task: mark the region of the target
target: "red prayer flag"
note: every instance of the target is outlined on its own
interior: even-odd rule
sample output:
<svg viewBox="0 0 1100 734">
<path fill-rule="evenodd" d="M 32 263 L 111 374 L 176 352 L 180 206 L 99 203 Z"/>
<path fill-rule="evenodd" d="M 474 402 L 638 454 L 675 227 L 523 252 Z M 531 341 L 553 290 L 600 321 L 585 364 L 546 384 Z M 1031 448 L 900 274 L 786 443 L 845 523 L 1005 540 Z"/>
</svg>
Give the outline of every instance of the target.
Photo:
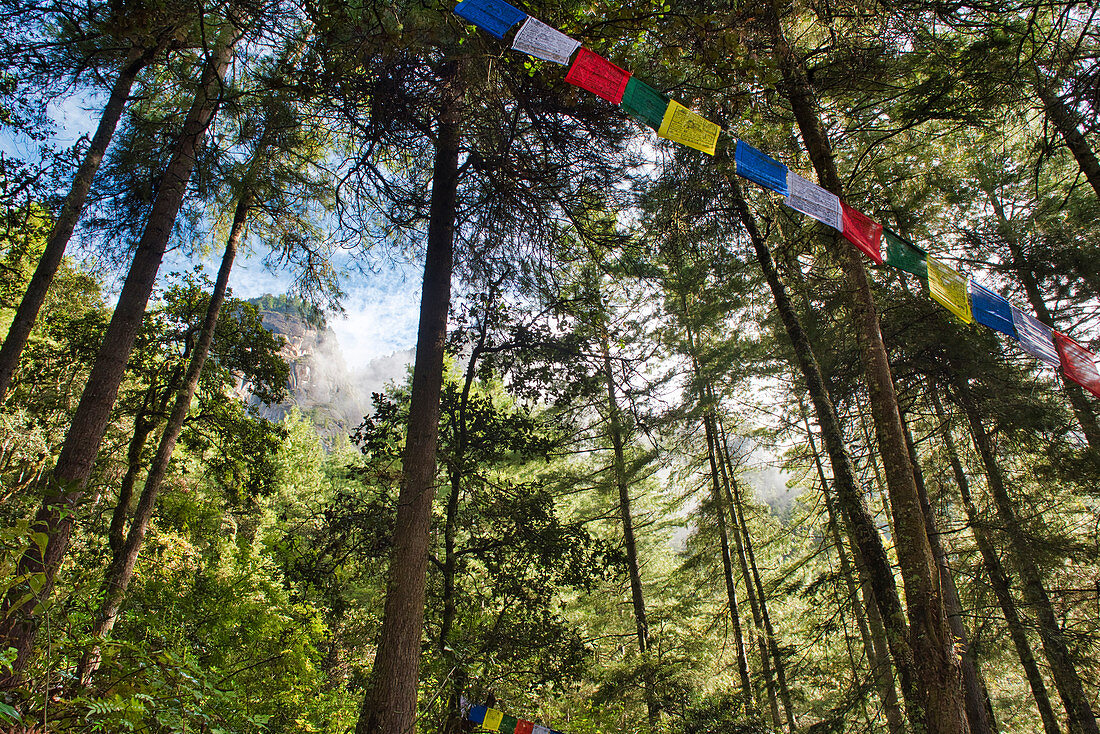
<svg viewBox="0 0 1100 734">
<path fill-rule="evenodd" d="M 568 82 L 585 89 L 617 105 L 621 103 L 623 95 L 631 74 L 586 48 L 581 47 L 564 79 Z"/>
<path fill-rule="evenodd" d="M 883 229 L 882 225 L 875 222 L 862 213 L 841 201 L 842 213 L 843 236 L 871 258 L 878 265 L 884 264 L 880 248 Z"/>
<path fill-rule="evenodd" d="M 515 734 L 532 734 L 533 726 L 534 726 L 533 722 L 520 719 L 517 723 L 515 730 Z"/>
<path fill-rule="evenodd" d="M 1096 363 L 1096 355 L 1069 337 L 1057 331 L 1054 331 L 1055 342 L 1063 371 L 1066 376 L 1100 398 L 1100 375 Z"/>
</svg>

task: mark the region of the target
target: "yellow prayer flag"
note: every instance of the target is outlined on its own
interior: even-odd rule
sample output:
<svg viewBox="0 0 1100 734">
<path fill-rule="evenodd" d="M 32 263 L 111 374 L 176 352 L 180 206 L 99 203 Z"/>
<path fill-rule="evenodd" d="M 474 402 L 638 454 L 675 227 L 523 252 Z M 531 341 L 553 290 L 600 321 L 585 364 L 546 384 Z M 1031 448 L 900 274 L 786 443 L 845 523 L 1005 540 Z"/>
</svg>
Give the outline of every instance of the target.
<svg viewBox="0 0 1100 734">
<path fill-rule="evenodd" d="M 707 153 L 712 156 L 715 154 L 717 139 L 721 129 L 718 125 L 709 121 L 675 101 L 670 101 L 658 131 L 660 136 Z"/>
<path fill-rule="evenodd" d="M 496 731 L 498 730 L 503 718 L 503 712 L 490 708 L 486 712 L 484 720 L 480 728 L 484 730 Z"/>
<path fill-rule="evenodd" d="M 967 278 L 930 255 L 927 259 L 928 269 L 928 283 L 931 297 L 942 305 L 966 323 L 972 323 L 972 313 Z"/>
</svg>

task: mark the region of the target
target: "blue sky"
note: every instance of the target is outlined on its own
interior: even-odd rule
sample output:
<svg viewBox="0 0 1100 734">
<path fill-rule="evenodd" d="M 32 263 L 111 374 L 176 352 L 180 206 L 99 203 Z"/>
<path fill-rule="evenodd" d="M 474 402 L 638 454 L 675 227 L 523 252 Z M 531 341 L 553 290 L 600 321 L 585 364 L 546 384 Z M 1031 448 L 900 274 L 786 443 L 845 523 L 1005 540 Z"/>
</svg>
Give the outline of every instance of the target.
<svg viewBox="0 0 1100 734">
<path fill-rule="evenodd" d="M 349 368 L 361 367 L 372 359 L 410 348 L 415 345 L 421 284 L 421 264 L 400 262 L 374 263 L 376 272 L 365 272 L 346 262 L 340 271 L 342 288 L 346 295 L 343 301 L 344 314 L 329 314 L 329 324 L 335 332 Z M 91 135 L 102 103 L 102 96 L 79 93 L 50 104 L 49 113 L 56 126 L 53 142 L 57 147 L 71 146 L 83 135 Z M 267 293 L 278 294 L 287 292 L 291 280 L 284 274 L 271 272 L 262 263 L 264 252 L 258 251 L 238 259 L 229 283 L 236 298 L 253 298 Z M 10 136 L 7 130 L 0 130 L 0 149 L 5 155 L 28 159 L 38 158 L 37 146 L 23 138 Z M 169 255 L 161 269 L 162 275 L 186 265 Z M 203 265 L 212 277 L 221 253 L 216 252 Z"/>
</svg>

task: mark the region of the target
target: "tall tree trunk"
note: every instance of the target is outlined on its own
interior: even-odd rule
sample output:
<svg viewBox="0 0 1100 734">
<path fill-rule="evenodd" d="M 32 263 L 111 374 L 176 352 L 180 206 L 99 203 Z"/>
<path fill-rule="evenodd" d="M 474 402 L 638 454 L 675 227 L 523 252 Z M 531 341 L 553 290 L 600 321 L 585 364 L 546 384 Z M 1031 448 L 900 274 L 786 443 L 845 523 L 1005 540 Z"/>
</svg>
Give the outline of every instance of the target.
<svg viewBox="0 0 1100 734">
<path fill-rule="evenodd" d="M 1011 257 L 1009 265 L 1023 286 L 1029 302 L 1039 319 L 1047 325 L 1054 326 L 1053 316 L 1043 296 L 1033 268 L 1016 232 L 1006 215 L 1001 197 L 997 196 L 991 183 L 983 179 L 981 185 L 994 211 L 998 233 L 1008 246 Z M 1091 399 L 1078 384 L 1070 380 L 1059 370 L 1058 374 L 1089 447 L 1094 451 L 1100 452 L 1100 424 Z"/>
<path fill-rule="evenodd" d="M 146 533 L 179 436 L 182 431 L 210 350 L 238 247 L 246 230 L 249 213 L 253 204 L 251 195 L 245 193 L 238 202 L 218 273 L 195 345 L 192 349 L 183 383 L 176 393 L 173 407 L 163 431 L 124 543 L 114 554 L 104 580 L 104 597 L 92 631 L 92 642 L 79 663 L 76 677 L 81 686 L 87 686 L 101 659 L 101 644 L 108 637 L 118 617 Z"/>
<path fill-rule="evenodd" d="M 704 404 L 704 425 L 712 484 L 712 495 L 718 522 L 719 534 L 723 557 L 723 568 L 739 673 L 746 705 L 758 713 L 758 708 L 747 659 L 746 647 L 736 595 L 736 589 L 733 574 L 725 506 L 719 484 L 719 477 L 725 478 L 722 470 L 711 400 L 711 394 L 701 370 L 686 293 L 681 293 L 680 298 L 688 351 L 695 379 L 699 386 L 700 401 Z M 778 728 L 781 722 L 771 669 L 765 644 L 761 635 L 756 635 L 773 723 Z M 755 597 L 750 583 L 740 535 L 734 536 L 754 622 L 760 627 L 759 613 Z"/>
<path fill-rule="evenodd" d="M 156 427 L 157 423 L 151 403 L 155 401 L 159 387 L 154 383 L 149 385 L 138 413 L 134 420 L 133 432 L 127 454 L 127 469 L 120 482 L 118 498 L 107 534 L 109 549 L 116 554 L 124 542 L 126 524 L 133 502 L 133 490 L 141 471 L 143 464 L 141 460 L 147 440 Z"/>
<path fill-rule="evenodd" d="M 623 430 L 610 354 L 609 337 L 604 324 L 601 328 L 600 341 L 607 398 L 609 434 L 612 442 L 613 456 L 612 473 L 619 500 L 619 508 L 623 531 L 628 573 L 639 648 L 643 661 L 643 679 L 648 717 L 651 727 L 658 725 L 660 713 L 650 659 L 650 638 L 640 573 L 640 567 L 634 533 L 629 482 L 626 473 Z"/>
<path fill-rule="evenodd" d="M 33 531 L 47 534 L 45 550 L 32 543 L 20 560 L 18 573 L 26 579 L 41 573 L 42 584 L 33 591 L 26 582 L 15 586 L 5 598 L 0 626 L 0 646 L 14 647 L 18 653 L 12 672 L 0 677 L 0 689 L 14 687 L 32 651 L 39 623 L 37 608 L 51 595 L 54 579 L 68 546 L 75 515 L 91 473 L 156 276 L 195 164 L 195 152 L 220 102 L 222 82 L 241 32 L 230 22 L 221 33 L 202 73 L 202 80 L 162 178 L 153 206 L 116 306 L 69 429 L 51 479 L 52 486 L 33 522 Z"/>
<path fill-rule="evenodd" d="M 1026 633 L 1025 625 L 1018 611 L 1010 590 L 1009 578 L 991 541 L 972 498 L 968 479 L 961 463 L 951 430 L 940 399 L 938 387 L 933 386 L 931 393 L 932 402 L 941 426 L 944 443 L 968 521 L 995 596 L 1004 616 L 1007 628 L 1028 681 L 1044 727 L 1045 734 L 1061 734 L 1061 728 L 1054 713 L 1047 689 Z"/>
<path fill-rule="evenodd" d="M 415 728 L 420 644 L 423 625 L 432 502 L 435 494 L 436 457 L 444 361 L 444 346 L 450 301 L 458 186 L 462 89 L 457 62 L 446 62 L 441 81 L 444 104 L 437 126 L 433 180 L 419 326 L 410 402 L 408 431 L 403 461 L 404 476 L 398 499 L 382 628 L 370 680 L 356 726 L 356 734 L 407 734 Z"/>
<path fill-rule="evenodd" d="M 851 290 L 853 314 L 876 432 L 885 471 L 896 535 L 895 544 L 906 592 L 911 644 L 918 678 L 925 699 L 920 716 L 910 721 L 916 729 L 941 734 L 964 734 L 968 732 L 959 666 L 945 610 L 936 564 L 929 542 L 913 472 L 908 454 L 892 375 L 867 274 L 857 249 L 841 242 L 835 234 L 828 238 Z M 843 192 L 827 135 L 818 116 L 814 94 L 800 63 L 788 45 L 775 6 L 769 4 L 767 11 L 787 95 L 804 143 L 823 187 L 840 196 Z"/>
<path fill-rule="evenodd" d="M 936 515 L 931 506 L 917 452 L 908 426 L 903 415 L 906 441 L 924 513 L 929 540 L 939 568 L 940 582 L 944 591 L 944 600 L 952 633 L 957 643 L 962 649 L 960 656 L 967 718 L 972 734 L 993 734 L 997 731 L 996 720 L 992 710 L 992 704 L 970 643 L 970 636 L 964 622 L 961 601 L 936 522 Z"/>
<path fill-rule="evenodd" d="M 839 420 L 819 364 L 769 251 L 744 198 L 737 180 L 729 176 L 731 202 L 747 233 L 772 294 L 814 407 L 825 448 L 830 460 L 840 510 L 854 541 L 853 549 L 857 551 L 857 561 L 865 565 L 886 632 L 888 644 L 901 682 L 907 716 L 911 722 L 922 722 L 928 696 L 917 674 L 914 652 L 890 562 L 876 526 L 865 505 L 844 440 Z"/>
<path fill-rule="evenodd" d="M 1100 161 L 1080 129 L 1081 121 L 1076 112 L 1053 90 L 1049 81 L 1043 77 L 1042 72 L 1036 69 L 1034 73 L 1034 88 L 1042 104 L 1045 115 L 1053 124 L 1096 193 L 1100 198 Z"/>
<path fill-rule="evenodd" d="M 443 731 L 448 732 L 459 731 L 462 722 L 461 701 L 466 680 L 459 658 L 451 646 L 451 635 L 457 615 L 457 587 L 458 557 L 456 546 L 461 495 L 465 477 L 466 451 L 468 436 L 468 406 L 478 360 L 484 348 L 488 334 L 488 312 L 493 306 L 491 297 L 486 306 L 486 312 L 482 319 L 477 341 L 472 350 L 466 367 L 462 390 L 457 411 L 452 411 L 455 445 L 452 458 L 447 464 L 451 490 L 447 500 L 444 530 L 444 557 L 442 565 L 442 611 L 438 644 L 438 651 L 451 667 L 449 674 L 454 673 L 454 680 L 447 703 L 447 711 Z"/>
<path fill-rule="evenodd" d="M 774 728 L 780 729 L 782 725 L 779 703 L 779 692 L 774 673 L 759 601 L 753 581 L 742 533 L 737 530 L 736 520 L 734 518 L 734 539 L 741 573 L 749 600 L 755 631 L 754 635 L 765 680 L 766 692 Z M 723 432 L 722 445 L 728 450 L 724 452 L 716 446 L 725 495 L 729 507 L 732 513 L 732 493 L 730 487 L 729 453 Z M 709 386 L 704 386 L 709 399 L 714 405 L 714 398 Z M 731 519 L 736 517 L 731 514 Z"/>
<path fill-rule="evenodd" d="M 1095 715 L 1088 698 L 1043 582 L 1041 573 L 1031 554 L 1028 541 L 1020 524 L 993 447 L 992 441 L 983 424 L 976 404 L 965 379 L 954 380 L 956 395 L 967 419 L 984 468 L 998 517 L 1008 539 L 1013 559 L 1021 576 L 1024 597 L 1036 616 L 1039 634 L 1055 685 L 1066 710 L 1071 734 L 1100 734 Z"/>
<path fill-rule="evenodd" d="M 780 697 L 782 701 L 788 729 L 792 734 L 798 730 L 794 717 L 793 706 L 784 665 L 775 632 L 767 605 L 767 601 L 756 560 L 751 536 L 748 531 L 744 513 L 744 507 L 738 481 L 733 474 L 727 444 L 726 449 L 726 462 L 730 469 L 728 490 L 733 489 L 729 498 L 731 515 L 734 523 L 734 533 L 739 532 L 742 536 L 753 584 L 756 590 L 765 634 L 775 671 Z"/>
<path fill-rule="evenodd" d="M 716 460 L 717 449 L 715 432 L 712 421 L 708 414 L 704 419 L 704 423 L 711 476 L 712 498 L 716 512 L 722 556 L 723 568 L 729 611 L 734 633 L 734 642 L 743 695 L 748 707 L 755 708 L 754 692 L 752 687 L 737 601 L 727 523 L 727 507 L 720 488 L 719 477 L 719 470 Z M 774 694 L 771 690 L 771 676 L 767 673 L 773 720 L 777 727 L 779 723 L 778 707 Z M 765 656 L 761 662 L 767 662 Z"/>
<path fill-rule="evenodd" d="M 16 311 L 0 351 L 0 404 L 8 392 L 21 355 L 65 252 L 69 240 L 81 215 L 94 178 L 116 129 L 135 79 L 140 72 L 151 60 L 157 48 L 134 47 L 129 52 L 120 69 L 100 118 L 98 125 L 49 236 L 35 271 Z"/>
<path fill-rule="evenodd" d="M 829 528 L 838 552 L 842 574 L 845 579 L 861 637 L 868 659 L 890 734 L 905 734 L 904 717 L 899 704 L 889 652 L 881 619 L 871 589 L 869 578 L 864 565 L 857 560 L 855 575 L 848 559 L 839 528 L 833 495 L 830 490 L 805 409 L 800 405 L 809 445 L 821 484 L 827 512 Z M 859 593 L 862 589 L 864 603 L 860 603 Z M 859 553 L 853 542 L 854 553 Z M 857 589 L 856 574 L 860 582 Z"/>
</svg>

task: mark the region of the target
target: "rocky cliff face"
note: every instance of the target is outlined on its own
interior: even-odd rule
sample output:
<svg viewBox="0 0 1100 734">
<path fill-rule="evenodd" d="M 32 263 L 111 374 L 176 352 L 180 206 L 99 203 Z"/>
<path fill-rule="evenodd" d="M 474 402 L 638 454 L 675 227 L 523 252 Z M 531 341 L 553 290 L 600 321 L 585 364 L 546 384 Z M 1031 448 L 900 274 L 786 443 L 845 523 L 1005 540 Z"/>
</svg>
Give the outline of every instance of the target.
<svg viewBox="0 0 1100 734">
<path fill-rule="evenodd" d="M 386 381 L 404 378 L 405 370 L 412 358 L 412 349 L 376 359 L 352 369 L 347 366 L 339 343 L 333 330 L 324 324 L 316 324 L 297 314 L 261 309 L 264 327 L 287 339 L 281 353 L 290 367 L 289 388 L 290 398 L 282 404 L 261 408 L 261 415 L 277 421 L 294 407 L 310 418 L 322 433 L 332 437 L 353 432 L 371 408 L 370 393 L 382 390 Z"/>
</svg>

